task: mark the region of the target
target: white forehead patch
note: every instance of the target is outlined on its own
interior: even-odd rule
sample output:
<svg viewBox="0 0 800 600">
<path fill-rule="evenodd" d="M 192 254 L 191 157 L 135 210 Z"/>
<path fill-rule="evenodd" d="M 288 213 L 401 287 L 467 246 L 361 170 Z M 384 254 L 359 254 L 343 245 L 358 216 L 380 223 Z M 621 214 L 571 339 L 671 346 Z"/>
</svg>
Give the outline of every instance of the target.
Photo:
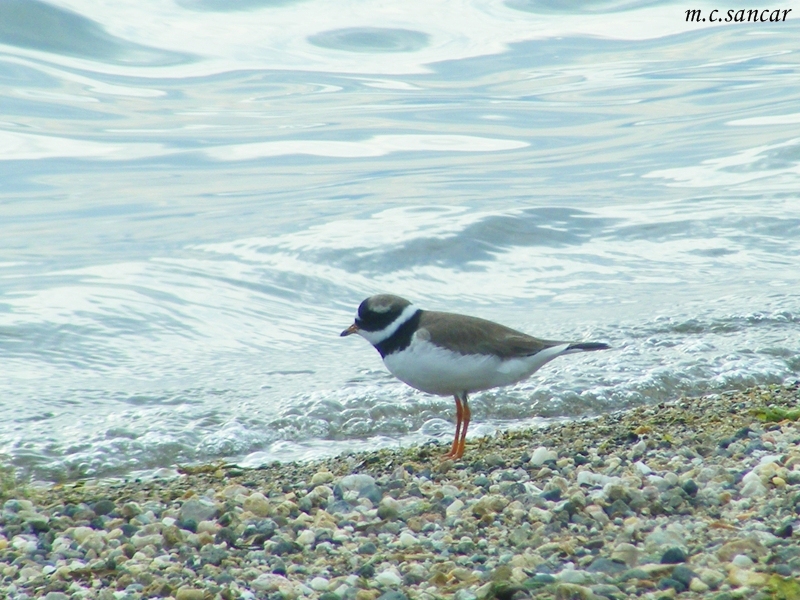
<svg viewBox="0 0 800 600">
<path fill-rule="evenodd" d="M 381 297 L 377 299 L 371 299 L 368 305 L 371 311 L 377 313 L 384 313 L 388 312 L 393 308 L 394 301 L 390 298 Z"/>
</svg>

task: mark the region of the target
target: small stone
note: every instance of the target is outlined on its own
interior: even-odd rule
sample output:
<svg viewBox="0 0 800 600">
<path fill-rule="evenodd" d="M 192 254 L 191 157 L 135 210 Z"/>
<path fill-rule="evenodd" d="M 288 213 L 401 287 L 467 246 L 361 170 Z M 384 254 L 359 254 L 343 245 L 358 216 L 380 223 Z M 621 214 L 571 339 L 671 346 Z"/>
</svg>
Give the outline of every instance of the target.
<svg viewBox="0 0 800 600">
<path fill-rule="evenodd" d="M 695 497 L 699 489 L 698 485 L 691 479 L 686 480 L 682 486 L 683 491 L 691 497 Z"/>
<path fill-rule="evenodd" d="M 793 526 L 790 522 L 780 527 L 775 530 L 774 533 L 777 537 L 786 539 L 787 538 L 791 538 L 793 534 Z"/>
<path fill-rule="evenodd" d="M 757 539 L 749 538 L 731 540 L 726 543 L 716 552 L 717 556 L 721 561 L 730 562 L 738 554 L 745 554 L 756 562 L 760 557 L 768 555 L 768 550 Z"/>
<path fill-rule="evenodd" d="M 751 498 L 764 496 L 768 494 L 768 489 L 763 484 L 756 474 L 756 477 L 749 479 L 743 486 L 740 493 L 743 498 Z"/>
<path fill-rule="evenodd" d="M 746 555 L 742 554 L 736 554 L 731 561 L 731 564 L 741 568 L 748 568 L 752 567 L 754 563 L 751 558 Z"/>
<path fill-rule="evenodd" d="M 570 583 L 559 583 L 555 589 L 555 596 L 556 600 L 594 600 L 596 597 L 590 588 L 578 584 Z"/>
<path fill-rule="evenodd" d="M 373 484 L 374 485 L 369 485 L 361 489 L 359 493 L 359 497 L 368 499 L 375 505 L 379 504 L 383 497 L 383 493 L 382 489 L 378 486 Z"/>
<path fill-rule="evenodd" d="M 309 487 L 313 488 L 314 487 L 332 482 L 334 478 L 333 474 L 328 471 L 320 471 L 313 475 L 310 481 Z"/>
<path fill-rule="evenodd" d="M 728 573 L 728 582 L 735 586 L 762 587 L 767 584 L 768 576 L 764 573 L 758 572 L 733 566 Z"/>
<path fill-rule="evenodd" d="M 399 537 L 399 541 L 401 545 L 406 548 L 412 547 L 418 544 L 418 539 L 413 535 L 407 532 L 403 532 Z"/>
<path fill-rule="evenodd" d="M 211 501 L 205 498 L 197 498 L 193 497 L 183 503 L 180 510 L 180 519 L 185 521 L 191 519 L 199 523 L 213 518 L 218 512 L 215 504 Z"/>
<path fill-rule="evenodd" d="M 455 593 L 453 597 L 454 600 L 476 600 L 477 598 L 476 593 L 468 588 L 462 588 Z"/>
<path fill-rule="evenodd" d="M 676 593 L 681 593 L 687 590 L 687 586 L 685 584 L 672 578 L 666 577 L 659 580 L 658 585 L 658 589 L 663 590 L 674 589 Z"/>
<path fill-rule="evenodd" d="M 623 542 L 617 545 L 611 555 L 611 559 L 626 564 L 629 568 L 637 565 L 639 552 L 637 548 L 633 544 Z"/>
<path fill-rule="evenodd" d="M 674 564 L 681 563 L 685 562 L 687 557 L 685 552 L 680 548 L 676 547 L 672 547 L 665 551 L 662 556 L 660 560 L 661 564 Z"/>
<path fill-rule="evenodd" d="M 697 577 L 697 574 L 688 567 L 682 564 L 678 564 L 672 571 L 671 578 L 676 580 L 688 587 L 693 579 Z"/>
<path fill-rule="evenodd" d="M 101 516 L 107 515 L 115 510 L 116 506 L 111 500 L 107 499 L 101 499 L 94 504 L 93 509 L 96 515 Z"/>
<path fill-rule="evenodd" d="M 375 574 L 375 567 L 371 562 L 367 562 L 360 567 L 355 571 L 358 576 L 367 579 L 371 579 Z"/>
<path fill-rule="evenodd" d="M 402 579 L 396 571 L 392 569 L 388 569 L 383 571 L 375 576 L 375 581 L 381 585 L 389 587 L 396 587 L 402 584 Z"/>
<path fill-rule="evenodd" d="M 464 502 L 459 499 L 455 499 L 445 510 L 445 514 L 449 517 L 454 516 L 459 514 L 464 507 Z"/>
<path fill-rule="evenodd" d="M 725 575 L 721 572 L 714 569 L 703 568 L 698 570 L 698 575 L 701 580 L 712 589 L 716 589 L 725 579 Z"/>
<path fill-rule="evenodd" d="M 710 587 L 699 578 L 693 578 L 689 585 L 689 589 L 694 592 L 702 594 L 709 591 Z"/>
<path fill-rule="evenodd" d="M 142 511 L 140 505 L 136 502 L 126 502 L 120 511 L 120 513 L 124 518 L 129 519 L 141 514 Z"/>
<path fill-rule="evenodd" d="M 371 555 L 377 553 L 377 547 L 372 541 L 368 541 L 359 546 L 358 551 L 359 554 Z"/>
<path fill-rule="evenodd" d="M 266 517 L 271 515 L 271 505 L 268 499 L 264 495 L 259 492 L 255 492 L 246 498 L 243 503 L 243 508 L 260 517 Z"/>
<path fill-rule="evenodd" d="M 554 452 L 549 450 L 543 446 L 540 446 L 532 453 L 530 461 L 529 461 L 532 466 L 537 467 L 541 467 L 546 461 L 555 460 L 557 459 L 557 454 Z"/>
<path fill-rule="evenodd" d="M 583 584 L 592 581 L 592 576 L 588 573 L 586 571 L 573 569 L 564 569 L 558 574 L 558 578 L 561 582 L 575 584 Z"/>
<path fill-rule="evenodd" d="M 329 580 L 320 576 L 312 578 L 309 584 L 312 590 L 319 591 L 324 591 L 328 589 L 329 585 Z"/>
<path fill-rule="evenodd" d="M 303 546 L 308 546 L 314 543 L 316 537 L 313 531 L 309 530 L 304 530 L 297 536 L 296 541 L 299 544 Z"/>
<path fill-rule="evenodd" d="M 190 587 L 186 586 L 181 586 L 177 591 L 175 596 L 176 600 L 204 600 L 204 590 Z"/>
</svg>

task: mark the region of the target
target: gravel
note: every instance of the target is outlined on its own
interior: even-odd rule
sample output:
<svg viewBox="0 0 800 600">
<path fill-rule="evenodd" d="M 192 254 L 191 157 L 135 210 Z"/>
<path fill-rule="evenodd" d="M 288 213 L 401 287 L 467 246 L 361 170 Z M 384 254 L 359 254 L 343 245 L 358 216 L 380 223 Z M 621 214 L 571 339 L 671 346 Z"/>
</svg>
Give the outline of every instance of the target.
<svg viewBox="0 0 800 600">
<path fill-rule="evenodd" d="M 470 441 L 463 461 L 442 460 L 446 447 L 435 445 L 348 455 L 306 463 L 274 464 L 255 470 L 220 464 L 183 469 L 180 477 L 139 481 L 83 481 L 42 489 L 22 486 L 5 491 L 0 512 L 0 596 L 15 600 L 134 600 L 159 596 L 179 600 L 285 599 L 360 600 L 531 598 L 747 598 L 800 597 L 800 546 L 797 533 L 800 502 L 800 426 L 794 419 L 800 394 L 795 384 L 690 399 Z"/>
</svg>

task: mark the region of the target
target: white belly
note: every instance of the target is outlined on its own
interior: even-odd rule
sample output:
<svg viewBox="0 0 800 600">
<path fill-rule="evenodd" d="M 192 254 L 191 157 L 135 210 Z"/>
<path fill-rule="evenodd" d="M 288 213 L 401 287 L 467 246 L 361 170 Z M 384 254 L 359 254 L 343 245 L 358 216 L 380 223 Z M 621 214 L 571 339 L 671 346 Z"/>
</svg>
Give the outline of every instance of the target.
<svg viewBox="0 0 800 600">
<path fill-rule="evenodd" d="M 405 350 L 385 356 L 384 362 L 390 372 L 399 379 L 414 388 L 436 395 L 452 395 L 464 392 L 474 392 L 513 384 L 527 378 L 543 365 L 565 351 L 568 344 L 559 345 L 542 351 L 533 356 L 502 360 L 496 356 L 473 355 L 463 355 L 446 350 L 420 339 L 415 336 Z"/>
</svg>

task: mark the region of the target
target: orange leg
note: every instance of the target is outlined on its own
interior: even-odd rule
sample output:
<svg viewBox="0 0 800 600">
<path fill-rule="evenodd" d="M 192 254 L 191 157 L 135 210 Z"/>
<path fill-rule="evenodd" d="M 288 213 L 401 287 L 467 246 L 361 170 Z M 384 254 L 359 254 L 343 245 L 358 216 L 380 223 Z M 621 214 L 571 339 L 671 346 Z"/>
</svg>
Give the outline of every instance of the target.
<svg viewBox="0 0 800 600">
<path fill-rule="evenodd" d="M 468 404 L 468 397 L 466 393 L 464 393 L 462 398 L 463 406 L 462 426 L 460 438 L 458 444 L 458 448 L 453 458 L 460 458 L 463 456 L 465 448 L 465 443 L 467 432 L 471 417 L 471 411 Z"/>
<path fill-rule="evenodd" d="M 461 400 L 458 395 L 455 395 L 456 407 L 456 428 L 455 437 L 450 451 L 445 456 L 445 458 L 455 458 L 459 447 L 459 438 L 462 426 L 463 410 Z"/>
</svg>

